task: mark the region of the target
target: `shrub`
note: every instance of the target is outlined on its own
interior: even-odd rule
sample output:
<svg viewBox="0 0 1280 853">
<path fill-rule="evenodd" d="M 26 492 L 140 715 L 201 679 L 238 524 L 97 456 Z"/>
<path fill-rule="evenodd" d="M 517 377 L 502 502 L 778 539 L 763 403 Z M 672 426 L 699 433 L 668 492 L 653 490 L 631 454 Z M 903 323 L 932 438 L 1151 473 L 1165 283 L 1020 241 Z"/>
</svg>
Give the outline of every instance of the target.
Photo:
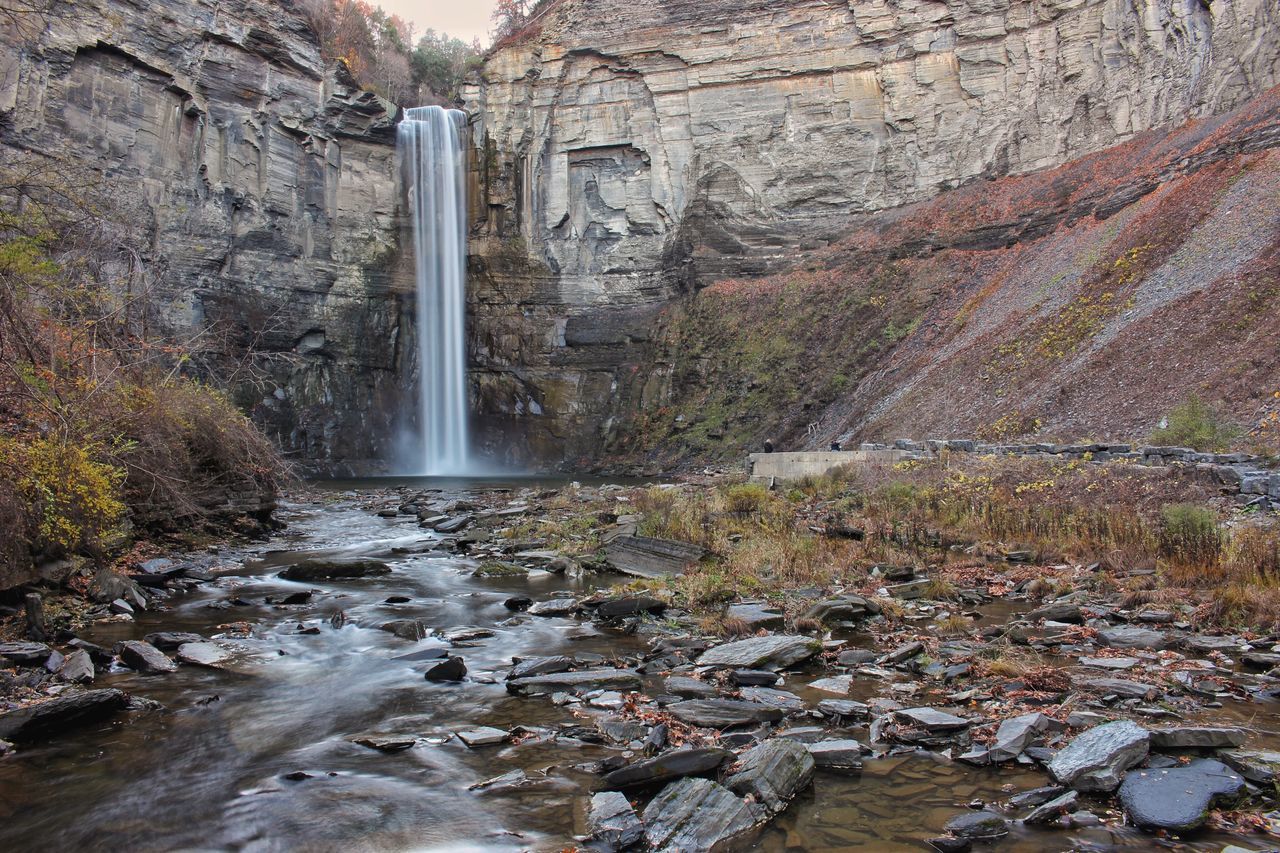
<svg viewBox="0 0 1280 853">
<path fill-rule="evenodd" d="M 1200 451 L 1218 451 L 1226 449 L 1243 434 L 1238 427 L 1221 422 L 1216 412 L 1198 397 L 1193 396 L 1173 409 L 1166 417 L 1163 425 L 1152 432 L 1149 439 L 1152 444 L 1184 446 Z"/>
<path fill-rule="evenodd" d="M 1160 557 L 1166 560 L 1175 568 L 1203 569 L 1215 566 L 1218 562 L 1223 540 L 1215 514 L 1205 507 L 1191 504 L 1173 504 L 1162 509 L 1158 548 Z"/>
<path fill-rule="evenodd" d="M 744 483 L 731 486 L 726 490 L 726 511 L 745 514 L 761 512 L 769 502 L 771 497 L 769 491 L 761 484 Z"/>
</svg>

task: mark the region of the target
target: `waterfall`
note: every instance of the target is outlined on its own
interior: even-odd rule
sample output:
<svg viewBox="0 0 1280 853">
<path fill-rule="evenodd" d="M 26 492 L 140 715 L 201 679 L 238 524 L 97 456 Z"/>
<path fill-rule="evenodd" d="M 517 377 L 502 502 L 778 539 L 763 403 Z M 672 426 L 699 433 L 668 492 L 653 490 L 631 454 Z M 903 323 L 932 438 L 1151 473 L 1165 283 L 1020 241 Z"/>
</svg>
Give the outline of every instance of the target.
<svg viewBox="0 0 1280 853">
<path fill-rule="evenodd" d="M 427 475 L 464 474 L 469 467 L 465 340 L 466 230 L 465 153 L 462 138 L 467 116 L 460 111 L 433 106 L 408 109 L 398 127 L 398 149 L 413 219 L 419 386 L 419 473 Z"/>
</svg>

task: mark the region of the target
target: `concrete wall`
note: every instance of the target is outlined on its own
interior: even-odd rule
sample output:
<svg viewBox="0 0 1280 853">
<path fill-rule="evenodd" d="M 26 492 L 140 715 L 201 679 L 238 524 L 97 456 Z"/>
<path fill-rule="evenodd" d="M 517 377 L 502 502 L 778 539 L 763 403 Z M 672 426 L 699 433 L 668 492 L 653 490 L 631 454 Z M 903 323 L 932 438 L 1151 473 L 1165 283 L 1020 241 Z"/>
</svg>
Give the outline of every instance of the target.
<svg viewBox="0 0 1280 853">
<path fill-rule="evenodd" d="M 905 451 L 893 450 L 860 451 L 759 453 L 751 454 L 748 459 L 748 471 L 752 482 L 791 481 L 810 476 L 820 476 L 840 466 L 852 464 L 889 466 L 914 455 Z"/>
</svg>

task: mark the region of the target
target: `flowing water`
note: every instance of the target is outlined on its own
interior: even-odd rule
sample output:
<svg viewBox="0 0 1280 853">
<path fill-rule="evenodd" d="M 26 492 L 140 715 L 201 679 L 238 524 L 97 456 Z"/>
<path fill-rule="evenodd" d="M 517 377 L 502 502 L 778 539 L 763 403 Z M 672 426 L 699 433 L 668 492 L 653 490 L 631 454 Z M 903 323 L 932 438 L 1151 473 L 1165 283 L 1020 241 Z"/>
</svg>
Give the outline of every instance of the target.
<svg viewBox="0 0 1280 853">
<path fill-rule="evenodd" d="M 197 631 L 243 653 L 230 672 L 183 666 L 174 674 L 146 676 L 122 670 L 100 677 L 97 686 L 114 686 L 163 703 L 168 711 L 132 712 L 117 721 L 87 727 L 0 761 L 0 851 L 161 850 L 560 850 L 570 847 L 594 778 L 574 767 L 618 751 L 569 739 L 532 738 L 516 744 L 469 749 L 449 734 L 472 727 L 587 725 L 606 712 L 557 707 L 545 698 L 516 698 L 486 678 L 522 655 L 637 655 L 646 647 L 642 638 L 567 619 L 544 619 L 511 613 L 502 602 L 514 593 L 540 599 L 567 588 L 582 592 L 617 581 L 607 574 L 578 581 L 543 573 L 516 579 L 478 579 L 464 559 L 422 551 L 433 539 L 410 519 L 381 519 L 372 512 L 394 499 L 363 500 L 346 491 L 284 507 L 288 529 L 252 552 L 219 554 L 220 578 L 128 623 L 97 624 L 85 638 L 104 644 L 161 630 Z M 813 787 L 751 843 L 762 851 L 917 851 L 973 798 L 994 801 L 1046 783 L 1044 773 L 1024 768 L 976 769 L 920 755 L 868 760 L 860 778 L 818 774 Z M 400 639 L 376 627 L 392 619 L 418 618 L 437 629 L 474 625 L 495 632 L 458 647 L 471 673 L 462 684 L 431 684 L 422 677 L 427 664 L 399 659 L 415 649 L 440 643 Z M 368 579 L 300 584 L 276 577 L 289 551 L 372 555 L 390 561 L 393 574 Z M 1017 829 L 999 850 L 1160 849 L 1150 837 L 1122 828 L 1068 833 Z M 384 754 L 350 742 L 348 736 L 371 732 L 418 735 L 416 747 Z M 471 791 L 468 786 L 516 769 L 524 769 L 537 783 L 515 791 Z M 828 695 L 805 687 L 817 673 L 789 673 L 784 685 L 813 704 Z M 264 600 L 308 589 L 318 590 L 306 605 L 271 605 Z M 1179 850 L 1220 851 L 1227 838 L 1207 836 Z M 1257 706 L 1218 713 L 1260 715 Z M 1266 728 L 1274 728 L 1275 709 L 1266 708 Z M 848 734 L 866 740 L 865 727 Z"/>
<path fill-rule="evenodd" d="M 397 130 L 401 170 L 408 194 L 414 236 L 419 392 L 417 462 L 409 467 L 424 475 L 461 474 L 469 468 L 465 347 L 466 211 L 464 132 L 467 114 L 434 106 L 408 109 Z"/>
</svg>

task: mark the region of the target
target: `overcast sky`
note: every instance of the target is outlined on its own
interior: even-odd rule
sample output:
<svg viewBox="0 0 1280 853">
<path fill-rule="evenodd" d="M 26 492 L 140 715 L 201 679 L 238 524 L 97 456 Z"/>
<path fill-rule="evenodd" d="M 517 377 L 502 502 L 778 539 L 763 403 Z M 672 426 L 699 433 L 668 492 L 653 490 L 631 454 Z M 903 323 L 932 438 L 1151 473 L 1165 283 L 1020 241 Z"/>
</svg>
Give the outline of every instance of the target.
<svg viewBox="0 0 1280 853">
<path fill-rule="evenodd" d="M 477 36 L 486 47 L 489 43 L 490 17 L 496 0 L 373 0 L 388 13 L 399 15 L 414 25 L 416 34 L 420 35 L 428 29 L 434 29 L 469 42 Z"/>
</svg>

